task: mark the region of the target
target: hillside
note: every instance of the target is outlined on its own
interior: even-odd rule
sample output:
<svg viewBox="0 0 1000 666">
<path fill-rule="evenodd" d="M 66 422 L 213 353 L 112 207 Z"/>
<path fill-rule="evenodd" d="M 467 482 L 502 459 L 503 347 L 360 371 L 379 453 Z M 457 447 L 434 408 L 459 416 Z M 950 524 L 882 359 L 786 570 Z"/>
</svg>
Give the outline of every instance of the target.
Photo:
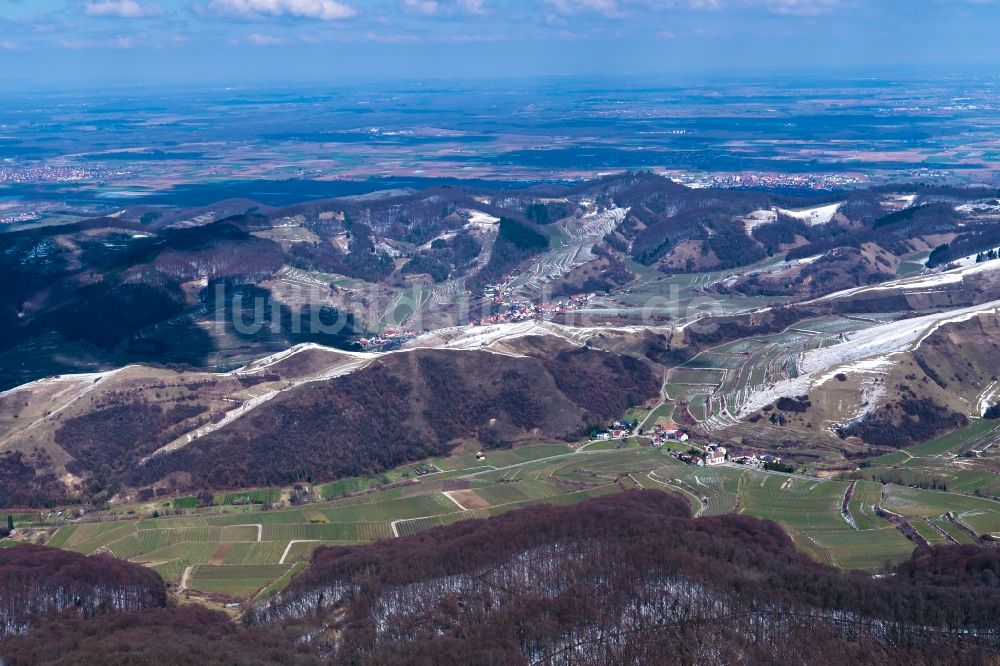
<svg viewBox="0 0 1000 666">
<path fill-rule="evenodd" d="M 966 426 L 971 418 L 980 418 L 993 401 L 996 384 L 996 366 L 992 359 L 1000 345 L 1000 331 L 995 304 L 988 304 L 946 314 L 917 317 L 876 327 L 847 336 L 838 344 L 805 352 L 797 362 L 801 375 L 754 393 L 742 409 L 742 415 L 756 421 L 769 418 L 776 404 L 783 423 L 792 434 L 813 429 L 836 431 L 843 439 L 855 438 L 875 447 L 905 447 Z M 797 401 L 806 396 L 809 404 L 802 409 L 783 410 L 781 399 Z"/>
<path fill-rule="evenodd" d="M 514 322 L 532 308 L 586 293 L 590 307 L 609 319 L 635 323 L 638 307 L 670 297 L 669 285 L 688 286 L 693 298 L 714 300 L 730 313 L 751 309 L 761 298 L 800 301 L 852 289 L 867 289 L 915 273 L 966 267 L 998 249 L 992 191 L 908 187 L 890 191 L 874 189 L 808 198 L 712 188 L 689 188 L 655 174 L 626 172 L 579 183 L 516 188 L 502 182 L 388 191 L 377 196 L 332 198 L 275 209 L 236 199 L 150 217 L 140 208 L 120 216 L 15 230 L 0 236 L 0 390 L 57 374 L 105 371 L 133 362 L 158 363 L 198 370 L 230 369 L 298 343 L 313 342 L 351 350 L 389 330 L 411 335 L 493 317 Z M 888 302 L 869 291 L 841 305 L 845 312 L 886 311 Z M 927 291 L 912 307 L 945 307 L 958 305 Z M 659 322 L 690 317 L 683 307 L 657 306 Z M 399 342 L 390 336 L 373 346 L 386 350 Z"/>
<path fill-rule="evenodd" d="M 310 384 L 287 392 L 227 426 L 172 452 L 147 461 L 132 478 L 136 484 L 167 483 L 178 489 L 269 485 L 373 474 L 411 461 L 447 453 L 460 443 L 472 441 L 488 448 L 507 447 L 523 441 L 581 438 L 590 428 L 621 416 L 630 407 L 656 397 L 660 382 L 648 365 L 627 357 L 580 347 L 532 356 L 516 356 L 486 351 L 417 350 L 385 355 L 365 368 L 327 382 Z"/>
</svg>

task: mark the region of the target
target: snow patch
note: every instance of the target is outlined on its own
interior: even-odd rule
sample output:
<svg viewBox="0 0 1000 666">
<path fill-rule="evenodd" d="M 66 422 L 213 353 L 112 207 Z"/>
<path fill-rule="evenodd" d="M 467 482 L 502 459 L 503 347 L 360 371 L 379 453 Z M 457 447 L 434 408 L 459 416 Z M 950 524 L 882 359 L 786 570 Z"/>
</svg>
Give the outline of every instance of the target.
<svg viewBox="0 0 1000 666">
<path fill-rule="evenodd" d="M 486 230 L 491 229 L 500 222 L 500 218 L 488 214 L 481 211 L 468 209 L 468 210 L 462 211 L 470 216 L 466 224 L 466 228 L 474 228 Z"/>
<path fill-rule="evenodd" d="M 843 202 L 806 209 L 796 210 L 777 208 L 774 209 L 776 212 L 801 221 L 811 226 L 829 223 L 843 205 Z"/>
<path fill-rule="evenodd" d="M 978 410 L 980 416 L 985 416 L 987 410 L 995 404 L 1000 403 L 1000 381 L 995 381 L 980 395 L 978 402 Z"/>
<path fill-rule="evenodd" d="M 948 270 L 933 274 L 898 279 L 881 283 L 877 285 L 849 289 L 824 296 L 809 302 L 816 302 L 835 299 L 865 293 L 893 290 L 910 291 L 924 290 L 947 285 L 960 284 L 968 276 L 1000 269 L 1000 259 L 996 259 Z"/>
<path fill-rule="evenodd" d="M 874 358 L 863 359 L 832 370 L 812 381 L 812 386 L 820 386 L 835 378 L 837 374 L 854 375 L 863 374 L 879 376 L 884 376 L 893 367 L 893 362 L 889 356 L 879 356 Z"/>
<path fill-rule="evenodd" d="M 891 357 L 896 354 L 916 349 L 931 335 L 944 325 L 966 321 L 981 314 L 1000 310 L 1000 300 L 955 311 L 935 314 L 883 324 L 849 334 L 846 341 L 830 347 L 811 350 L 801 355 L 798 366 L 802 374 L 796 378 L 782 381 L 774 385 L 751 394 L 740 410 L 739 416 L 745 417 L 784 396 L 805 394 L 812 388 L 821 385 L 841 371 L 849 375 L 852 371 L 867 374 L 883 374 L 893 362 Z M 868 396 L 868 403 L 874 403 L 873 396 Z"/>
<path fill-rule="evenodd" d="M 751 213 L 744 218 L 746 233 L 749 235 L 758 227 L 773 223 L 777 221 L 777 212 L 774 210 L 759 210 Z"/>
</svg>

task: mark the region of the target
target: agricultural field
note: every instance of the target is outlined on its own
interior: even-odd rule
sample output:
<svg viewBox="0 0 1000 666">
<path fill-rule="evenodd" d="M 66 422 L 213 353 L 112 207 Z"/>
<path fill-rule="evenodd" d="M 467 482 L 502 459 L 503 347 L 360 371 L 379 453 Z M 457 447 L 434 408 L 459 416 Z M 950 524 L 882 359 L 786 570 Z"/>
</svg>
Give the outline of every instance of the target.
<svg viewBox="0 0 1000 666">
<path fill-rule="evenodd" d="M 910 448 L 867 460 L 863 472 L 867 478 L 893 478 L 913 484 L 933 482 L 945 490 L 990 498 L 1000 498 L 1000 478 L 995 472 L 1000 451 L 995 451 L 995 444 L 1000 438 L 1000 422 L 983 419 L 973 419 L 967 427 L 927 441 Z"/>
<path fill-rule="evenodd" d="M 701 424 L 699 429 L 706 434 L 729 428 L 735 432 L 743 425 L 735 417 L 754 394 L 765 390 L 781 381 L 799 377 L 798 359 L 807 351 L 828 347 L 843 342 L 845 334 L 872 327 L 880 321 L 874 318 L 846 317 L 833 316 L 802 321 L 780 333 L 741 339 L 702 352 L 682 365 L 671 370 L 665 389 L 667 398 L 672 401 L 686 400 L 691 417 Z M 886 318 L 891 321 L 899 315 L 887 314 Z"/>
<path fill-rule="evenodd" d="M 895 564 L 910 557 L 916 546 L 894 527 L 884 527 L 870 530 L 814 530 L 800 532 L 831 556 L 831 563 L 842 568 L 875 571 L 884 569 L 886 563 Z"/>
<path fill-rule="evenodd" d="M 670 375 L 670 383 L 677 385 L 716 386 L 721 384 L 728 371 L 724 368 L 717 369 L 709 368 L 699 368 L 679 367 L 672 371 Z"/>
<path fill-rule="evenodd" d="M 208 593 L 240 598 L 250 598 L 261 590 L 286 575 L 293 565 L 259 564 L 235 565 L 207 565 L 203 564 L 193 567 L 188 580 L 189 588 Z"/>
<path fill-rule="evenodd" d="M 876 515 L 876 504 L 903 516 L 912 524 L 923 523 L 918 529 L 942 544 L 947 540 L 929 526 L 928 519 L 938 525 L 947 523 L 949 531 L 959 531 L 943 517 L 949 512 L 978 534 L 988 534 L 1000 529 L 1000 502 L 939 491 L 922 490 L 859 480 L 855 485 L 846 515 L 842 510 L 845 496 L 852 482 L 827 480 L 727 466 L 713 468 L 673 465 L 655 470 L 652 480 L 696 498 L 700 504 L 700 515 L 717 515 L 733 511 L 775 521 L 783 525 L 800 548 L 818 559 L 849 569 L 880 570 L 887 561 L 897 562 L 908 557 L 916 545 L 888 521 Z M 972 540 L 965 532 L 953 540 L 965 543 Z"/>
<path fill-rule="evenodd" d="M 875 506 L 879 503 L 883 489 L 882 484 L 871 481 L 862 481 L 855 482 L 848 510 L 857 527 L 861 529 L 873 529 L 888 526 L 889 522 L 878 516 L 875 511 Z"/>
<path fill-rule="evenodd" d="M 244 491 L 219 494 L 215 507 L 175 509 L 173 515 L 113 516 L 112 521 L 69 524 L 52 533 L 50 544 L 84 553 L 106 552 L 154 568 L 175 591 L 215 598 L 249 599 L 286 585 L 294 567 L 305 566 L 315 550 L 321 546 L 359 544 L 403 536 L 464 520 L 483 519 L 537 503 L 569 504 L 600 495 L 643 487 L 680 493 L 690 501 L 694 514 L 708 516 L 736 512 L 781 522 L 798 546 L 814 558 L 843 567 L 874 571 L 908 556 L 914 545 L 896 527 L 876 514 L 877 505 L 907 517 L 930 543 L 971 540 L 972 529 L 980 534 L 1000 532 L 1000 504 L 990 500 L 944 492 L 919 490 L 865 480 L 848 482 L 766 472 L 730 465 L 712 468 L 687 466 L 670 456 L 670 447 L 653 451 L 640 437 L 620 442 L 600 442 L 574 448 L 564 444 L 542 444 L 486 453 L 486 460 L 477 460 L 474 451 L 428 462 L 417 472 L 413 465 L 374 478 L 345 480 L 314 489 L 312 502 L 287 507 L 288 491 Z M 253 510 L 231 502 L 243 498 L 264 503 L 282 499 L 280 509 L 254 503 Z M 673 407 L 669 402 L 657 410 L 667 419 Z M 961 521 L 962 529 L 945 518 L 950 511 Z M 846 512 L 842 510 L 847 490 L 854 487 Z"/>
<path fill-rule="evenodd" d="M 248 598 L 286 577 L 291 565 L 308 560 L 314 550 L 323 545 L 361 544 L 412 533 L 462 520 L 486 517 L 538 502 L 571 503 L 591 496 L 641 486 L 627 477 L 663 465 L 664 455 L 636 444 L 621 450 L 576 452 L 566 445 L 541 445 L 490 453 L 488 464 L 475 467 L 462 479 L 453 479 L 454 472 L 442 471 L 411 477 L 407 483 L 383 488 L 373 483 L 357 483 L 361 493 L 272 511 L 258 504 L 255 512 L 247 513 L 243 506 L 228 504 L 203 508 L 178 509 L 182 514 L 137 519 L 113 514 L 104 522 L 87 522 L 65 525 L 52 535 L 50 544 L 84 553 L 111 552 L 114 556 L 150 566 L 176 588 L 184 581 L 186 593 Z M 217 499 L 224 502 L 247 497 L 252 501 L 270 501 L 281 494 L 276 489 L 268 495 L 255 491 L 227 493 Z M 466 453 L 440 462 L 440 466 L 461 469 L 470 463 Z M 403 478 L 404 470 L 391 473 L 393 478 Z"/>
</svg>

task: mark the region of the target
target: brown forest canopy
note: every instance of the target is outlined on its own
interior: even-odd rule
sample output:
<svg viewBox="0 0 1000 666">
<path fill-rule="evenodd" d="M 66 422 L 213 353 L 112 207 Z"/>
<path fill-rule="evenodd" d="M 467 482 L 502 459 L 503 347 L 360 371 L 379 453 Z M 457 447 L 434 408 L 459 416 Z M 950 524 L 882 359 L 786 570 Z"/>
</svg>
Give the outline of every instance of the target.
<svg viewBox="0 0 1000 666">
<path fill-rule="evenodd" d="M 64 616 L 94 616 L 123 611 L 135 611 L 165 606 L 166 602 L 165 586 L 159 575 L 150 569 L 119 560 L 110 555 L 85 556 L 74 552 L 31 545 L 21 545 L 0 550 L 0 637 L 24 633 L 31 627 Z"/>
<path fill-rule="evenodd" d="M 1000 612 L 1000 552 L 973 547 L 921 551 L 894 576 L 882 581 L 817 564 L 797 551 L 788 536 L 774 523 L 736 515 L 693 519 L 684 500 L 651 490 L 602 497 L 570 508 L 535 507 L 484 521 L 471 521 L 369 546 L 318 550 L 311 568 L 297 577 L 282 594 L 250 615 L 254 623 L 280 625 L 298 621 L 308 628 L 329 621 L 340 632 L 338 645 L 326 645 L 345 664 L 563 663 L 791 663 L 838 664 L 860 659 L 866 663 L 977 663 L 988 654 L 996 655 Z M 330 612 L 343 604 L 348 608 L 342 617 Z"/>
<path fill-rule="evenodd" d="M 0 639 L 0 657 L 8 664 L 315 664 L 552 664 L 606 665 L 633 664 L 970 664 L 995 663 L 1000 654 L 1000 550 L 969 545 L 918 550 L 890 576 L 879 580 L 817 564 L 799 553 L 778 524 L 736 515 L 691 519 L 688 505 L 679 497 L 653 491 L 632 491 L 566 507 L 533 506 L 485 521 L 469 521 L 367 546 L 320 549 L 311 565 L 272 601 L 251 609 L 244 624 L 197 606 L 163 608 L 162 585 L 148 587 L 151 597 L 141 606 L 95 605 L 90 601 L 98 590 L 140 589 L 153 572 L 105 557 L 88 557 L 37 547 L 17 547 L 0 552 L 0 597 L 38 606 L 62 585 L 84 600 L 82 607 L 48 616 L 25 634 Z"/>
</svg>

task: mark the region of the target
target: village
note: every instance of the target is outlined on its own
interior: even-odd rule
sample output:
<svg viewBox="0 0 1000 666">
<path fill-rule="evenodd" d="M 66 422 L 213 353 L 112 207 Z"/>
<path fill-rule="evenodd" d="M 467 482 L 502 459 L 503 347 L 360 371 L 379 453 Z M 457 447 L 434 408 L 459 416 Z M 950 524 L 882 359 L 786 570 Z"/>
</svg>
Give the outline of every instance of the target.
<svg viewBox="0 0 1000 666">
<path fill-rule="evenodd" d="M 391 329 L 386 329 L 374 337 L 358 339 L 358 344 L 366 351 L 378 351 L 398 346 L 416 337 L 417 333 L 410 331 Z"/>
<path fill-rule="evenodd" d="M 687 451 L 677 450 L 671 451 L 670 455 L 686 464 L 701 466 L 718 466 L 728 462 L 756 469 L 779 471 L 789 473 L 793 471 L 792 467 L 783 463 L 781 458 L 770 454 L 730 451 L 724 445 L 714 443 L 703 446 L 691 446 Z M 690 441 L 690 435 L 680 426 L 672 422 L 657 425 L 649 434 L 643 432 L 638 421 L 625 421 L 615 422 L 605 429 L 594 430 L 590 436 L 592 441 L 603 441 L 622 440 L 633 435 L 649 437 L 653 448 L 660 449 L 672 442 L 681 443 Z"/>
<path fill-rule="evenodd" d="M 596 297 L 597 293 L 579 294 L 546 302 L 535 303 L 530 300 L 516 297 L 517 289 L 513 284 L 515 276 L 509 274 L 504 276 L 499 283 L 487 285 L 484 290 L 484 297 L 496 306 L 507 306 L 505 311 L 495 313 L 474 323 L 481 326 L 523 321 L 554 316 L 579 309 Z"/>
</svg>

